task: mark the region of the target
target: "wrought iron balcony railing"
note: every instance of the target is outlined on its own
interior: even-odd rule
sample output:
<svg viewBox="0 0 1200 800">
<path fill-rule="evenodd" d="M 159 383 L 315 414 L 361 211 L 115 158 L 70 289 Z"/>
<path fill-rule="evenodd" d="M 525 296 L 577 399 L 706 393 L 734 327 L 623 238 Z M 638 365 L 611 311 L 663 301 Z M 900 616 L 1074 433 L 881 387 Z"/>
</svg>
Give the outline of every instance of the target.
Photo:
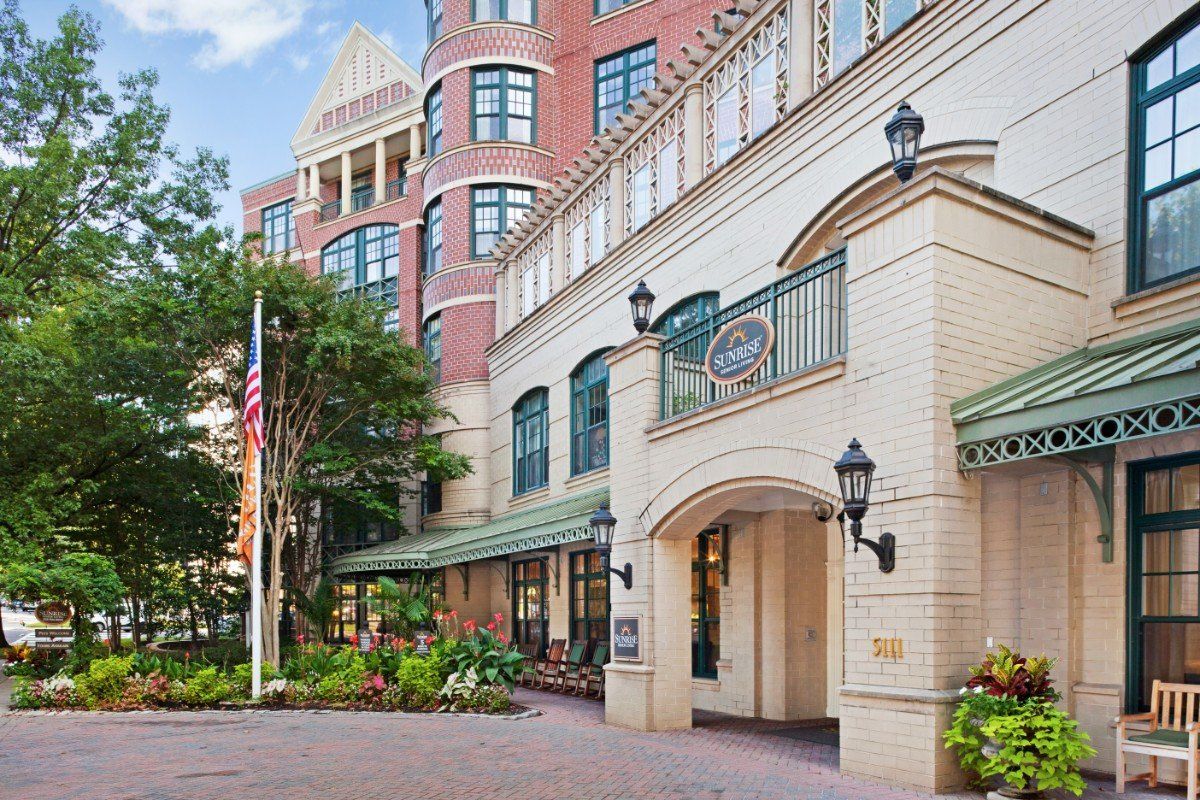
<svg viewBox="0 0 1200 800">
<path fill-rule="evenodd" d="M 386 201 L 395 200 L 407 195 L 407 176 L 387 182 L 386 187 Z"/>
<path fill-rule="evenodd" d="M 668 419 L 751 389 L 773 379 L 793 373 L 843 354 L 846 349 L 846 305 L 845 282 L 846 252 L 844 248 L 812 263 L 664 340 L 660 346 L 661 383 L 660 419 Z M 724 327 L 749 314 L 767 317 L 775 328 L 775 340 L 769 355 L 756 371 L 738 383 L 720 384 L 710 378 L 705 369 L 706 354 L 715 337 Z"/>
<path fill-rule="evenodd" d="M 322 204 L 320 211 L 320 222 L 326 222 L 331 221 L 340 217 L 340 200 L 335 200 Z"/>
</svg>

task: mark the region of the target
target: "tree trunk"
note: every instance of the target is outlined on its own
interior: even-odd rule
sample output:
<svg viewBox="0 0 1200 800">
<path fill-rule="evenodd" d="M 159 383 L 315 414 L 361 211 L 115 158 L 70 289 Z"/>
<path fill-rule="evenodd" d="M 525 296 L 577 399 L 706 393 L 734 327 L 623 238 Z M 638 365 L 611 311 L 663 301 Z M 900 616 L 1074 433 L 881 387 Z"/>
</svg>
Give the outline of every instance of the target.
<svg viewBox="0 0 1200 800">
<path fill-rule="evenodd" d="M 141 609 L 140 596 L 135 593 L 131 595 L 130 611 L 131 609 L 131 629 L 133 644 L 135 651 L 141 648 L 142 633 L 141 628 Z"/>
<path fill-rule="evenodd" d="M 195 606 L 193 602 L 189 600 L 188 607 L 191 640 L 193 644 L 199 641 L 199 637 L 198 624 Z"/>
<path fill-rule="evenodd" d="M 4 630 L 2 608 L 0 605 L 0 648 L 6 648 L 10 646 L 10 644 L 7 639 Z"/>
</svg>

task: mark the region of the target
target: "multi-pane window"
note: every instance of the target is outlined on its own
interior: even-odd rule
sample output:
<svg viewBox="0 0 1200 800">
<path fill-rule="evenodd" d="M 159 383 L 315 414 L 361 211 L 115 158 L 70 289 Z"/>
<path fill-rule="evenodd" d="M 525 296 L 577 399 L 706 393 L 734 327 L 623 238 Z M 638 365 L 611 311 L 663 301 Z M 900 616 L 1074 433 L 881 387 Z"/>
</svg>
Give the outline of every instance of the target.
<svg viewBox="0 0 1200 800">
<path fill-rule="evenodd" d="M 635 47 L 596 62 L 595 67 L 595 133 L 599 132 L 614 123 L 616 115 L 624 111 L 629 101 L 644 88 L 650 86 L 655 70 L 656 47 L 653 41 Z"/>
<path fill-rule="evenodd" d="M 593 0 L 594 15 L 598 16 L 615 10 L 635 0 Z"/>
<path fill-rule="evenodd" d="M 1190 28 L 1136 64 L 1133 137 L 1134 167 L 1131 214 L 1133 238 L 1130 248 L 1130 291 L 1134 291 L 1200 271 L 1200 23 L 1193 23 Z"/>
<path fill-rule="evenodd" d="M 681 301 L 666 312 L 655 322 L 652 328 L 652 332 L 668 338 L 715 314 L 719 306 L 719 296 L 717 292 L 694 295 Z"/>
<path fill-rule="evenodd" d="M 443 128 L 442 95 L 441 85 L 439 84 L 429 92 L 426 102 L 427 148 L 427 155 L 431 158 L 441 153 L 443 149 Z"/>
<path fill-rule="evenodd" d="M 472 0 L 472 17 L 474 21 L 493 20 L 504 20 L 532 24 L 536 23 L 536 0 Z"/>
<path fill-rule="evenodd" d="M 570 554 L 571 582 L 571 618 L 570 639 L 578 641 L 588 640 L 607 641 L 609 637 L 609 571 L 601 566 L 598 553 L 594 550 L 589 550 Z"/>
<path fill-rule="evenodd" d="M 717 678 L 717 662 L 720 657 L 720 593 L 722 566 L 722 539 L 724 534 L 720 528 L 709 528 L 692 540 L 692 572 L 691 617 L 692 658 L 693 676 L 711 678 Z"/>
<path fill-rule="evenodd" d="M 547 484 L 549 444 L 548 425 L 548 393 L 546 389 L 535 389 L 524 396 L 513 408 L 513 494 L 518 495 Z"/>
<path fill-rule="evenodd" d="M 426 211 L 425 217 L 424 250 L 424 271 L 426 275 L 432 275 L 442 267 L 442 205 L 440 199 L 430 204 Z"/>
<path fill-rule="evenodd" d="M 442 35 L 443 29 L 443 0 L 428 0 L 428 40 L 431 42 Z"/>
<path fill-rule="evenodd" d="M 512 566 L 513 620 L 513 639 L 516 644 L 537 644 L 539 655 L 544 655 L 548 642 L 549 611 L 548 606 L 548 580 L 546 564 L 540 559 L 514 562 Z"/>
<path fill-rule="evenodd" d="M 518 293 L 518 307 L 522 318 L 527 316 L 550 299 L 552 288 L 550 233 L 546 231 L 521 253 L 516 264 L 519 276 Z"/>
<path fill-rule="evenodd" d="M 1200 452 L 1133 464 L 1130 468 L 1130 508 L 1129 654 L 1127 699 L 1132 710 L 1148 709 L 1150 688 L 1154 679 L 1177 683 L 1200 683 L 1200 539 Z"/>
<path fill-rule="evenodd" d="M 906 22 L 924 5 L 928 5 L 935 0 L 818 0 L 814 6 L 815 52 L 815 86 L 820 87 Z"/>
<path fill-rule="evenodd" d="M 442 343 L 440 313 L 434 315 L 427 320 L 423 327 L 423 338 L 425 355 L 433 374 L 434 383 L 440 383 L 441 377 Z"/>
<path fill-rule="evenodd" d="M 471 207 L 471 258 L 486 258 L 490 256 L 489 252 L 504 232 L 518 221 L 533 203 L 533 190 L 515 186 L 495 185 L 473 187 Z"/>
<path fill-rule="evenodd" d="M 602 354 L 597 354 L 581 365 L 571 377 L 571 450 L 572 454 L 571 467 L 572 476 L 608 465 L 608 370 Z"/>
<path fill-rule="evenodd" d="M 261 213 L 261 227 L 263 239 L 262 249 L 264 254 L 282 253 L 296 246 L 296 231 L 294 218 L 292 214 L 292 201 L 289 200 L 263 209 Z"/>
<path fill-rule="evenodd" d="M 397 330 L 399 322 L 397 280 L 399 261 L 399 226 L 392 224 L 369 225 L 348 233 L 330 243 L 321 251 L 321 274 L 336 276 L 337 289 L 344 293 L 357 292 L 382 302 L 386 308 L 384 323 L 386 330 Z"/>
<path fill-rule="evenodd" d="M 368 169 L 353 174 L 351 181 L 351 194 L 350 201 L 352 213 L 369 208 L 374 202 L 373 171 Z"/>
<path fill-rule="evenodd" d="M 473 140 L 505 140 L 526 143 L 534 143 L 536 96 L 536 77 L 533 72 L 505 67 L 478 68 L 472 71 L 473 100 L 472 104 Z"/>
</svg>

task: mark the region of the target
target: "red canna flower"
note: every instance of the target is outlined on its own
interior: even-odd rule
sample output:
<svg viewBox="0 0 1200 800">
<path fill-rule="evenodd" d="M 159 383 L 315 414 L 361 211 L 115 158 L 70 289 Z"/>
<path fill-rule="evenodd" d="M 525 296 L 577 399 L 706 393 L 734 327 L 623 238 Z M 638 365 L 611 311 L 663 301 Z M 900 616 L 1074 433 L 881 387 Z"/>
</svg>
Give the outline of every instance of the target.
<svg viewBox="0 0 1200 800">
<path fill-rule="evenodd" d="M 457 610 L 451 610 L 448 615 L 452 618 L 457 618 L 458 614 Z"/>
<path fill-rule="evenodd" d="M 494 621 L 490 622 L 486 625 L 487 630 L 491 631 L 495 631 L 496 629 L 496 624 Z"/>
<path fill-rule="evenodd" d="M 502 613 L 498 612 L 493 615 L 496 622 L 499 623 L 503 621 L 503 617 Z"/>
</svg>

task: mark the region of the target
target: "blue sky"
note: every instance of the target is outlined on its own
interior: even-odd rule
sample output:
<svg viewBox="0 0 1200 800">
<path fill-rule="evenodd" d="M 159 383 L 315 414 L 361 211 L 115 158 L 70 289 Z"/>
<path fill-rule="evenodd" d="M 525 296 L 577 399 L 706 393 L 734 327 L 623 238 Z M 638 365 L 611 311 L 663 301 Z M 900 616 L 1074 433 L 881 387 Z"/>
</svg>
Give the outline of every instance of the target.
<svg viewBox="0 0 1200 800">
<path fill-rule="evenodd" d="M 106 86 L 114 89 L 117 74 L 145 67 L 155 68 L 161 77 L 157 98 L 172 108 L 170 138 L 187 152 L 206 145 L 229 157 L 232 189 L 222 198 L 221 221 L 242 230 L 238 190 L 294 167 L 288 144 L 337 49 L 355 18 L 370 28 L 418 70 L 425 45 L 425 12 L 422 0 L 78 0 L 75 4 L 99 19 L 105 44 L 96 67 Z M 63 0 L 21 0 L 22 10 L 36 37 L 53 34 L 57 17 L 72 4 Z"/>
</svg>

